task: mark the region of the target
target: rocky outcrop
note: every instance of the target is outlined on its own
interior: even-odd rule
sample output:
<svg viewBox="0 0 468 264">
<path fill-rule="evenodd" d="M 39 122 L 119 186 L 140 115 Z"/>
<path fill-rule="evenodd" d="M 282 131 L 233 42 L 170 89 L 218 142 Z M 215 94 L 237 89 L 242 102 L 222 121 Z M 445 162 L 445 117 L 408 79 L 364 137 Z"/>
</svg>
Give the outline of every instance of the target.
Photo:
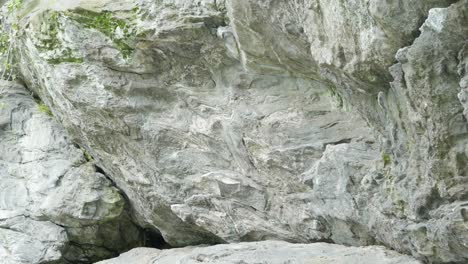
<svg viewBox="0 0 468 264">
<path fill-rule="evenodd" d="M 141 8 L 149 13 L 133 14 L 137 20 L 125 18 L 130 11 L 94 13 L 80 10 L 66 13 L 44 12 L 31 17 L 24 41 L 24 60 L 34 59 L 34 63 L 25 63 L 23 70 L 30 87 L 35 87 L 54 112 L 80 144 L 86 147 L 107 173 L 126 194 L 137 212 L 140 223 L 158 228 L 168 243 L 174 246 L 208 243 L 247 241 L 272 238 L 301 242 L 329 239 L 331 233 L 322 221 L 309 212 L 311 205 L 306 196 L 310 188 L 302 182 L 312 165 L 321 158 L 325 148 L 341 144 L 351 144 L 350 151 L 361 148 L 370 150 L 367 159 L 380 159 L 369 130 L 362 120 L 350 113 L 336 111 L 332 102 L 329 91 L 323 83 L 305 78 L 255 74 L 244 71 L 236 57 L 234 46 L 229 52 L 224 43 L 236 45 L 230 29 L 225 27 L 223 7 L 205 4 L 198 7 L 181 2 L 174 5 L 147 4 Z M 105 31 L 99 21 L 107 19 L 112 24 L 124 24 L 139 37 L 124 43 L 134 44 L 133 52 L 126 55 Z M 47 50 L 39 43 L 46 38 L 40 29 L 52 24 L 51 19 L 55 19 L 56 42 L 82 59 L 82 63 L 71 62 L 51 63 L 51 59 L 60 61 L 58 48 Z M 186 10 L 178 16 L 180 7 Z M 346 177 L 342 187 L 346 187 L 348 181 Z M 317 223 L 315 228 L 308 223 Z"/>
<path fill-rule="evenodd" d="M 128 197 L 137 223 L 162 235 L 171 246 L 277 239 L 295 242 L 327 241 L 354 246 L 380 244 L 434 263 L 465 263 L 468 258 L 467 194 L 468 150 L 466 57 L 468 1 L 370 1 L 328 1 L 306 0 L 282 1 L 225 0 L 167 1 L 101 0 L 97 1 L 26 1 L 21 9 L 18 54 L 20 76 L 41 98 L 75 141 L 88 151 L 102 169 Z"/>
<path fill-rule="evenodd" d="M 105 261 L 99 262 L 99 264 L 125 264 L 129 263 L 150 264 L 193 264 L 197 263 L 228 264 L 235 264 L 240 263 L 244 264 L 265 263 L 273 264 L 294 263 L 348 264 L 419 264 L 420 262 L 407 256 L 403 256 L 396 253 L 377 246 L 357 248 L 323 243 L 307 244 L 290 244 L 285 242 L 271 241 L 263 242 L 243 243 L 228 245 L 220 245 L 208 247 L 196 248 L 192 247 L 177 249 L 165 250 L 163 251 L 155 249 L 145 248 L 138 248 L 124 254 L 117 258 Z"/>
<path fill-rule="evenodd" d="M 49 114 L 47 107 L 34 101 L 24 87 L 16 83 L 0 82 L 0 245 L 0 254 L 1 262 L 7 264 L 54 263 L 91 263 L 98 260 L 115 256 L 119 253 L 144 244 L 143 232 L 133 224 L 127 211 L 125 201 L 119 192 L 103 174 L 97 172 L 93 161 L 86 160 L 83 150 L 76 148 L 67 137 L 62 129 Z"/>
</svg>

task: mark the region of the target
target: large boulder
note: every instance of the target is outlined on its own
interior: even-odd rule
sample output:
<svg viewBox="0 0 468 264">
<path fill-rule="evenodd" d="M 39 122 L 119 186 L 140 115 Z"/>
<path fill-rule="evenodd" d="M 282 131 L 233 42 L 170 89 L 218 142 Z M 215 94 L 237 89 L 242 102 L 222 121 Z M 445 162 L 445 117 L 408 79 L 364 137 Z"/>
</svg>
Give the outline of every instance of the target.
<svg viewBox="0 0 468 264">
<path fill-rule="evenodd" d="M 21 33 L 17 52 L 21 77 L 40 96 L 76 142 L 91 154 L 102 169 L 128 197 L 139 225 L 159 230 L 168 243 L 174 246 L 210 243 L 279 239 L 297 242 L 328 241 L 350 245 L 383 244 L 429 261 L 462 263 L 467 261 L 467 159 L 466 84 L 466 47 L 468 1 L 386 1 L 382 0 L 344 1 L 242 1 L 230 0 L 160 1 L 25 1 L 20 18 Z"/>
<path fill-rule="evenodd" d="M 124 198 L 106 177 L 97 171 L 93 162 L 87 160 L 82 149 L 76 147 L 53 118 L 45 105 L 36 103 L 25 88 L 18 84 L 2 81 L 0 85 L 0 254 L 1 263 L 12 264 L 52 263 L 88 263 L 115 256 L 136 246 L 144 245 L 143 231 L 132 223 Z"/>
<path fill-rule="evenodd" d="M 22 52 L 25 60 L 34 59 L 31 63 L 21 63 L 22 71 L 30 87 L 34 87 L 80 145 L 84 146 L 129 198 L 141 225 L 158 228 L 171 246 L 181 246 L 194 244 L 245 241 L 273 238 L 302 242 L 328 239 L 327 235 L 306 225 L 316 219 L 306 211 L 307 203 L 299 194 L 308 192 L 309 187 L 302 183 L 303 174 L 319 159 L 327 146 L 343 144 L 373 145 L 369 130 L 363 120 L 350 113 L 338 111 L 326 86 L 320 82 L 304 78 L 252 74 L 243 70 L 236 56 L 234 46 L 230 52 L 225 45 L 236 45 L 227 25 L 223 7 L 205 2 L 197 6 L 181 1 L 174 4 L 144 2 L 140 12 L 126 5 L 115 7 L 114 3 L 89 10 L 73 9 L 66 11 L 49 10 L 31 14 L 27 19 Z M 297 207 L 280 209 L 286 204 L 297 204 Z M 305 213 L 297 220 L 297 209 Z M 62 50 L 75 58 L 63 57 Z M 124 32 L 124 39 L 118 39 L 120 30 Z M 379 159 L 379 154 L 374 152 L 374 159 Z M 125 32 L 129 32 L 129 39 L 125 39 Z M 55 33 L 50 37 L 51 27 Z"/>
</svg>

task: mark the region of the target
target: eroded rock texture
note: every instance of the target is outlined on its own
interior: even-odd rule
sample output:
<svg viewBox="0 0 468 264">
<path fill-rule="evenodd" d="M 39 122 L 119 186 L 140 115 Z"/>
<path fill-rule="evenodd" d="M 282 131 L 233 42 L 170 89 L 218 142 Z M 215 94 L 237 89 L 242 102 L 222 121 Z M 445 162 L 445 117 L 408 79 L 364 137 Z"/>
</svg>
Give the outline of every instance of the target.
<svg viewBox="0 0 468 264">
<path fill-rule="evenodd" d="M 429 262 L 464 263 L 468 260 L 467 190 L 468 154 L 466 51 L 468 24 L 468 1 L 385 1 L 381 0 L 341 1 L 296 0 L 292 1 L 255 0 L 89 1 L 25 1 L 21 18 L 21 33 L 18 54 L 21 76 L 49 107 L 74 140 L 87 150 L 129 199 L 139 225 L 159 231 L 171 246 L 278 239 L 294 242 L 331 241 L 349 246 L 382 244 Z"/>
<path fill-rule="evenodd" d="M 408 256 L 404 256 L 377 246 L 358 248 L 323 243 L 307 244 L 290 244 L 285 242 L 273 241 L 245 243 L 196 248 L 191 247 L 161 251 L 156 249 L 146 248 L 138 248 L 124 254 L 117 258 L 105 261 L 99 262 L 99 264 L 125 264 L 129 263 L 150 264 L 193 264 L 197 263 L 226 264 L 235 264 L 239 263 L 248 264 L 261 263 L 278 264 L 289 263 L 293 264 L 306 263 L 337 264 L 372 264 L 376 263 L 385 264 L 419 264 L 422 263 Z"/>
<path fill-rule="evenodd" d="M 379 155 L 368 136 L 370 131 L 364 122 L 351 114 L 334 110 L 326 86 L 314 80 L 290 76 L 260 75 L 244 71 L 239 63 L 225 47 L 224 39 L 235 41 L 225 23 L 223 15 L 214 5 L 207 5 L 195 10 L 181 2 L 188 9 L 179 18 L 179 6 L 155 4 L 144 6 L 149 14 L 135 14 L 143 19 L 136 27 L 135 49 L 126 60 L 119 50 L 108 47 L 110 39 L 97 28 L 90 28 L 78 22 L 85 20 L 82 16 L 103 16 L 79 11 L 75 13 L 46 13 L 42 21 L 32 24 L 25 43 L 28 54 L 35 53 L 39 60 L 23 71 L 33 74 L 41 72 L 41 78 L 30 86 L 43 87 L 37 91 L 46 96 L 44 100 L 57 105 L 53 109 L 76 138 L 86 146 L 129 197 L 138 213 L 142 223 L 156 226 L 171 245 L 176 246 L 204 243 L 245 241 L 273 238 L 302 242 L 328 239 L 331 233 L 326 226 L 309 213 L 310 207 L 306 194 L 311 189 L 302 183 L 304 177 L 312 177 L 311 165 L 320 159 L 324 150 L 340 144 L 352 144 L 344 152 L 362 152 L 371 149 L 365 159 L 379 159 Z M 48 51 L 43 52 L 33 43 L 40 43 L 42 34 L 32 28 L 48 23 L 52 16 L 57 19 L 58 37 L 71 40 L 60 45 L 67 46 L 90 63 L 66 63 L 50 64 L 39 56 L 50 56 Z M 348 181 L 347 177 L 339 188 L 346 188 Z M 193 12 L 202 12 L 194 17 Z M 343 201 L 348 206 L 352 201 Z M 34 80 L 32 75 L 27 80 Z"/>
<path fill-rule="evenodd" d="M 10 264 L 55 263 L 89 263 L 114 256 L 133 247 L 143 245 L 143 233 L 132 223 L 125 207 L 125 201 L 117 189 L 101 174 L 97 172 L 93 163 L 86 160 L 83 151 L 75 147 L 66 136 L 62 128 L 48 115 L 45 107 L 37 104 L 23 86 L 14 83 L 0 82 L 0 89 L 0 255 L 1 263 Z"/>
</svg>

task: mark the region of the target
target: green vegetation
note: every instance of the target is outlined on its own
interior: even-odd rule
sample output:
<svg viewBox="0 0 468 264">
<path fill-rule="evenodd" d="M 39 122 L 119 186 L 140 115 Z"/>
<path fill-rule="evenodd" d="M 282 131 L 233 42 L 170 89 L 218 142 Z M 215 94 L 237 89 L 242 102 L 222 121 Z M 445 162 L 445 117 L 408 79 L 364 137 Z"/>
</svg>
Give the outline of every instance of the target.
<svg viewBox="0 0 468 264">
<path fill-rule="evenodd" d="M 7 3 L 7 8 L 9 13 L 12 13 L 21 8 L 23 3 L 23 0 L 12 0 Z"/>
<path fill-rule="evenodd" d="M 53 115 L 51 111 L 45 104 L 41 102 L 41 103 L 38 104 L 38 111 L 43 113 L 47 114 L 47 115 L 52 117 Z"/>
<path fill-rule="evenodd" d="M 386 167 L 391 164 L 391 160 L 390 155 L 386 153 L 382 153 L 382 160 L 384 164 L 384 167 Z"/>
<path fill-rule="evenodd" d="M 94 29 L 102 33 L 112 41 L 114 45 L 120 52 L 123 58 L 126 59 L 130 57 L 134 50 L 129 44 L 134 40 L 133 27 L 124 19 L 119 19 L 114 17 L 112 13 L 106 11 L 99 13 L 81 9 L 63 12 L 52 11 L 45 17 L 41 26 L 41 34 L 37 35 L 38 40 L 36 43 L 37 48 L 43 51 L 47 56 L 47 60 L 50 64 L 71 63 L 81 63 L 85 60 L 70 48 L 65 46 L 65 42 L 61 38 L 61 20 L 66 19 L 70 19 L 75 21 L 86 28 Z M 132 12 L 132 17 L 136 17 L 139 9 L 135 8 Z"/>
<path fill-rule="evenodd" d="M 58 64 L 66 62 L 71 63 L 82 63 L 84 59 L 74 55 L 73 51 L 67 47 L 63 47 L 59 37 L 60 24 L 59 19 L 62 15 L 60 12 L 53 11 L 43 20 L 42 28 L 46 29 L 44 33 L 39 35 L 39 44 L 36 45 L 38 49 L 41 49 L 45 51 L 54 51 L 52 58 L 46 60 L 51 64 Z"/>
<path fill-rule="evenodd" d="M 226 9 L 224 5 L 223 4 L 219 4 L 216 0 L 215 2 L 207 5 L 210 9 L 220 12 L 226 12 Z"/>
<path fill-rule="evenodd" d="M 55 58 L 49 59 L 47 61 L 51 64 L 58 64 L 66 62 L 71 63 L 83 63 L 83 59 L 82 58 L 72 57 L 63 57 L 59 58 Z"/>
<path fill-rule="evenodd" d="M 84 157 L 86 160 L 86 161 L 90 162 L 88 161 L 93 161 L 94 159 L 90 154 L 88 151 L 83 148 L 82 149 Z"/>
<path fill-rule="evenodd" d="M 50 64 L 58 64 L 66 62 L 71 63 L 83 63 L 83 58 L 73 56 L 73 53 L 71 49 L 69 48 L 65 48 L 67 49 L 63 49 L 63 50 L 59 57 L 55 58 L 51 58 L 47 60 Z"/>
<path fill-rule="evenodd" d="M 95 29 L 100 32 L 107 36 L 114 44 L 116 48 L 120 51 L 124 59 L 128 59 L 134 50 L 129 44 L 133 40 L 134 36 L 134 32 L 133 28 L 126 20 L 117 18 L 113 16 L 111 12 L 106 11 L 99 13 L 94 12 L 80 9 L 73 12 L 67 12 L 68 16 L 83 25 L 87 28 Z M 137 12 L 138 10 L 133 11 Z"/>
<path fill-rule="evenodd" d="M 58 39 L 58 33 L 60 25 L 59 22 L 59 18 L 60 14 L 56 11 L 52 11 L 48 17 L 44 20 L 43 25 L 47 30 L 46 29 L 46 34 L 42 34 L 40 42 L 41 42 L 41 47 L 50 50 L 52 50 L 60 47 L 61 45 Z"/>
<path fill-rule="evenodd" d="M 1 79 L 11 80 L 16 79 L 16 75 L 14 73 L 15 63 L 14 53 L 14 49 L 16 49 L 17 45 L 19 31 L 18 20 L 19 22 L 18 10 L 23 6 L 23 0 L 9 0 L 5 5 L 7 8 L 6 14 L 1 14 L 0 22 L 2 26 L 0 29 L 0 58 L 2 67 L 1 72 Z"/>
<path fill-rule="evenodd" d="M 329 86 L 328 88 L 330 95 L 335 101 L 336 104 L 338 108 L 343 108 L 344 106 L 344 101 L 342 95 L 335 89 L 337 88 L 333 86 Z"/>
</svg>

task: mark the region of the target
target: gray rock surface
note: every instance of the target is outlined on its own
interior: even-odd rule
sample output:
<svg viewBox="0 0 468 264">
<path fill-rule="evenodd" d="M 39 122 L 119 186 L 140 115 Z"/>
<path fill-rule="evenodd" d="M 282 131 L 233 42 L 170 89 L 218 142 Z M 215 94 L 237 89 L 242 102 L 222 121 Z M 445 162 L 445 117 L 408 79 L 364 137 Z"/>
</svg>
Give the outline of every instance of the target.
<svg viewBox="0 0 468 264">
<path fill-rule="evenodd" d="M 86 160 L 83 151 L 75 147 L 66 136 L 64 130 L 47 113 L 47 107 L 38 105 L 22 85 L 2 81 L 0 85 L 0 253 L 1 263 L 10 264 L 56 263 L 87 263 L 114 256 L 133 247 L 143 245 L 143 232 L 132 223 L 125 207 L 125 201 L 119 192 L 104 175 L 97 172 L 92 162 Z"/>
<path fill-rule="evenodd" d="M 322 243 L 308 244 L 290 244 L 286 242 L 272 241 L 265 241 L 263 242 L 257 242 L 223 245 L 219 245 L 208 247 L 191 247 L 167 250 L 160 250 L 148 248 L 138 248 L 124 254 L 116 258 L 100 262 L 99 264 L 188 264 L 202 263 L 223 264 L 254 264 L 258 263 L 279 264 L 380 264 L 419 264 L 422 263 L 408 256 L 404 256 L 392 251 L 377 246 L 363 247 L 347 247 L 339 245 Z"/>
<path fill-rule="evenodd" d="M 129 198 L 135 218 L 140 226 L 159 230 L 168 243 L 174 246 L 275 239 L 297 242 L 328 241 L 353 246 L 381 244 L 433 263 L 465 263 L 468 259 L 468 211 L 467 194 L 468 150 L 466 57 L 468 1 L 386 1 L 382 0 L 338 1 L 297 0 L 291 1 L 137 0 L 54 1 L 25 1 L 21 14 L 21 33 L 18 54 L 21 77 L 38 94 L 75 141 L 89 152 L 104 171 Z"/>
<path fill-rule="evenodd" d="M 462 104 L 464 108 L 464 114 L 466 119 L 468 120 L 468 46 L 465 44 L 461 50 L 460 49 L 458 60 L 460 62 L 458 66 L 458 73 L 461 77 L 460 82 L 460 86 L 461 90 L 459 94 L 458 95 L 459 99 Z"/>
<path fill-rule="evenodd" d="M 342 144 L 355 144 L 372 150 L 372 138 L 366 124 L 355 115 L 337 110 L 325 84 L 305 78 L 252 74 L 243 70 L 234 53 L 226 50 L 224 41 L 233 41 L 229 29 L 224 27 L 223 14 L 217 6 L 205 4 L 197 7 L 177 2 L 176 6 L 147 4 L 141 10 L 148 10 L 148 14 L 141 14 L 142 20 L 132 21 L 141 36 L 136 45 L 151 45 L 134 51 L 131 58 L 124 59 L 121 51 L 108 49 L 109 38 L 98 30 L 103 30 L 98 24 L 94 29 L 76 22 L 85 20 L 81 16 L 100 16 L 95 14 L 58 14 L 61 27 L 57 36 L 68 41 L 61 43 L 82 56 L 86 62 L 49 64 L 38 61 L 29 69 L 24 69 L 24 75 L 41 72 L 42 78 L 29 86 L 41 88 L 37 92 L 43 95 L 45 101 L 56 104 L 52 108 L 74 137 L 87 147 L 100 164 L 128 196 L 142 224 L 157 227 L 171 246 L 180 246 L 201 243 L 248 241 L 269 238 L 274 238 L 300 242 L 328 239 L 330 234 L 307 226 L 309 222 L 319 222 L 308 211 L 311 206 L 304 197 L 310 188 L 302 183 L 304 175 L 321 156 L 327 146 Z M 34 22 L 26 31 L 30 38 L 25 40 L 25 53 L 44 50 L 35 46 L 44 37 L 36 27 L 42 27 L 40 22 Z M 380 159 L 378 152 L 371 150 L 369 159 Z M 46 59 L 56 50 L 36 54 Z M 177 17 L 178 5 L 188 13 Z M 297 204 L 294 208 L 282 208 L 286 204 Z M 200 12 L 196 19 L 191 17 L 193 12 Z M 297 210 L 304 213 L 297 219 Z M 32 74 L 26 80 L 35 80 Z M 95 39 L 89 41 L 90 33 Z M 47 17 L 44 23 L 50 23 Z"/>
</svg>

